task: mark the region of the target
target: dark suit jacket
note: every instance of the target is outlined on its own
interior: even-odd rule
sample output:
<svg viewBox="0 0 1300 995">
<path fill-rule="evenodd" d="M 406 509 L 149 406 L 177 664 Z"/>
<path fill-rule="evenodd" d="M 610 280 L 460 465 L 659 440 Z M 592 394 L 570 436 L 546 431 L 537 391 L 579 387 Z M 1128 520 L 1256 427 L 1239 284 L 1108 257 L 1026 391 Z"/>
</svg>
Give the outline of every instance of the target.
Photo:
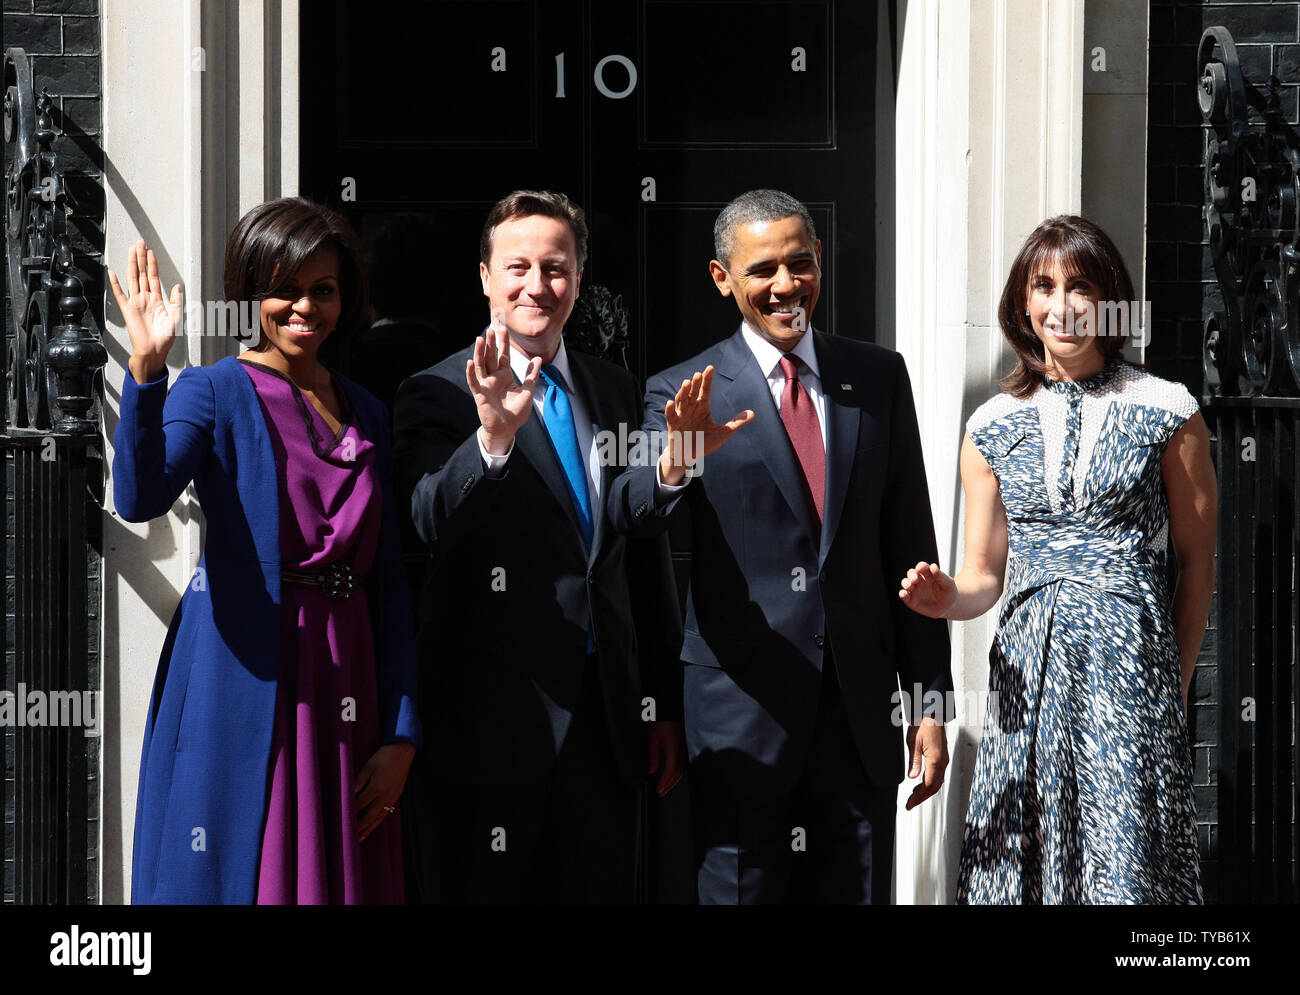
<svg viewBox="0 0 1300 995">
<path fill-rule="evenodd" d="M 523 783 L 547 773 L 564 739 L 581 686 L 589 616 L 593 625 L 609 729 L 621 771 L 628 776 L 644 776 L 648 764 L 643 696 L 654 697 L 657 720 L 680 719 L 680 621 L 666 536 L 629 540 L 613 530 L 598 505 L 591 553 L 586 548 L 561 468 L 542 422 L 533 413 L 520 431 L 502 477 L 487 477 L 477 441 L 478 415 L 463 372 L 472 347 L 406 380 L 399 389 L 395 412 L 395 466 L 419 536 L 432 547 L 431 565 L 417 605 L 418 646 L 426 737 L 426 760 L 434 776 L 477 783 Z M 634 429 L 640 421 L 640 394 L 630 373 L 609 363 L 568 350 L 574 385 L 597 428 L 618 433 L 619 422 Z M 604 467 L 604 494 L 619 469 Z"/>
<path fill-rule="evenodd" d="M 827 469 L 824 523 L 819 535 L 803 492 L 798 463 L 759 365 L 740 332 L 647 382 L 645 430 L 664 431 L 664 407 L 682 381 L 712 363 L 716 369 L 710 405 L 719 423 L 748 408 L 757 416 L 702 463 L 702 473 L 683 490 L 679 508 L 692 519 L 693 551 L 684 638 L 686 733 L 692 762 L 740 789 L 762 794 L 789 790 L 801 774 L 818 707 L 824 649 L 830 645 L 857 748 L 870 779 L 882 788 L 902 780 L 902 730 L 894 720 L 897 688 L 951 691 L 947 623 L 914 614 L 897 597 L 899 580 L 918 560 L 938 560 L 911 386 L 902 357 L 879 346 L 813 332 L 827 412 Z M 654 465 L 626 470 L 609 491 L 607 505 L 615 529 L 649 535 L 664 527 L 670 506 L 656 499 Z"/>
</svg>

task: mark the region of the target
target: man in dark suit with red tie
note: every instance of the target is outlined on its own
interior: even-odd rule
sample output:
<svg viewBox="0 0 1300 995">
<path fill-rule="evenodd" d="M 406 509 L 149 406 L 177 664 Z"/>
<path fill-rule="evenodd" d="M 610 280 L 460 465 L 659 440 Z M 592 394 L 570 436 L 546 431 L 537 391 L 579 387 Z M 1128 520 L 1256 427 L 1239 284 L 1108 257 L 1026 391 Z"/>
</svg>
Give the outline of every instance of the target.
<svg viewBox="0 0 1300 995">
<path fill-rule="evenodd" d="M 718 217 L 711 273 L 721 295 L 735 299 L 743 321 L 734 335 L 647 382 L 644 429 L 666 439 L 657 465 L 629 468 L 610 488 L 608 506 L 614 527 L 631 534 L 655 534 L 675 507 L 691 518 L 692 561 L 683 646 L 685 721 L 696 823 L 697 883 L 703 903 L 889 903 L 897 790 L 907 741 L 910 777 L 923 777 L 906 803 L 909 809 L 939 789 L 948 760 L 940 714 L 898 717 L 899 683 L 908 694 L 951 691 L 947 625 L 909 612 L 897 598 L 897 579 L 919 560 L 938 560 L 912 393 L 902 356 L 878 346 L 811 330 L 820 287 L 821 249 L 807 208 L 780 191 L 755 190 L 733 200 Z"/>
</svg>

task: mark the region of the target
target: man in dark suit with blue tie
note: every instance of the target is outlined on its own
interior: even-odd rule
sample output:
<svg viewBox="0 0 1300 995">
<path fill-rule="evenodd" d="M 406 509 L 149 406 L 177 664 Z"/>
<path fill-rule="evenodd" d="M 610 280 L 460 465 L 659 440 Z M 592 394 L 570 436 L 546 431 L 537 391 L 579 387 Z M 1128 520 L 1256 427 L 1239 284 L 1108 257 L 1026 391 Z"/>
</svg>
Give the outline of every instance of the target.
<svg viewBox="0 0 1300 995">
<path fill-rule="evenodd" d="M 493 207 L 482 232 L 480 276 L 493 323 L 473 346 L 404 381 L 397 398 L 395 464 L 418 534 L 431 548 L 432 560 L 419 602 L 422 715 L 428 731 L 414 786 L 408 790 L 410 845 L 422 898 L 455 903 L 628 903 L 634 899 L 639 780 L 658 770 L 660 795 L 671 789 L 682 773 L 678 610 L 666 538 L 630 541 L 609 527 L 603 500 L 618 468 L 603 456 L 602 440 L 640 422 L 640 394 L 630 373 L 612 364 L 565 348 L 562 332 L 578 294 L 588 238 L 583 212 L 562 194 L 517 190 Z"/>
<path fill-rule="evenodd" d="M 820 284 L 821 245 L 806 207 L 781 191 L 755 190 L 736 198 L 718 217 L 711 273 L 721 295 L 735 299 L 743 321 L 736 334 L 647 382 L 644 429 L 666 440 L 657 464 L 627 469 L 608 492 L 614 527 L 633 535 L 661 531 L 675 506 L 691 518 L 692 562 L 683 645 L 685 719 L 696 827 L 697 880 L 701 903 L 889 903 L 897 785 L 903 780 L 904 723 L 911 777 L 924 776 L 907 801 L 909 809 L 938 790 L 948 761 L 940 709 L 899 719 L 899 683 L 907 695 L 951 692 L 946 624 L 908 612 L 897 597 L 897 579 L 919 560 L 938 560 L 912 393 L 902 356 L 881 347 L 811 330 Z"/>
</svg>

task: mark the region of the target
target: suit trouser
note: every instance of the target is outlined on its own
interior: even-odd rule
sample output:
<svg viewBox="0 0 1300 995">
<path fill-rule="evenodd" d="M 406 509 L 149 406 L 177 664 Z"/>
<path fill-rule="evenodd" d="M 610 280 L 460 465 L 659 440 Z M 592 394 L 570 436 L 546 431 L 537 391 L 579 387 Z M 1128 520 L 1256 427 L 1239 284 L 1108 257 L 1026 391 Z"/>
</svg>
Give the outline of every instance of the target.
<svg viewBox="0 0 1300 995">
<path fill-rule="evenodd" d="M 791 791 L 771 797 L 745 796 L 710 777 L 692 779 L 692 802 L 696 815 L 697 882 L 701 904 L 890 904 L 891 879 L 897 787 L 874 787 L 864 771 L 849 724 L 830 651 L 823 660 L 821 693 L 812 741 L 800 780 Z"/>
<path fill-rule="evenodd" d="M 592 655 L 585 663 L 581 692 L 563 744 L 550 771 L 539 780 L 513 784 L 472 784 L 436 779 L 431 784 L 438 851 L 433 857 L 440 886 L 440 901 L 452 904 L 577 904 L 632 903 L 634 897 L 636 804 L 637 785 L 620 774 L 606 722 L 597 659 Z"/>
</svg>

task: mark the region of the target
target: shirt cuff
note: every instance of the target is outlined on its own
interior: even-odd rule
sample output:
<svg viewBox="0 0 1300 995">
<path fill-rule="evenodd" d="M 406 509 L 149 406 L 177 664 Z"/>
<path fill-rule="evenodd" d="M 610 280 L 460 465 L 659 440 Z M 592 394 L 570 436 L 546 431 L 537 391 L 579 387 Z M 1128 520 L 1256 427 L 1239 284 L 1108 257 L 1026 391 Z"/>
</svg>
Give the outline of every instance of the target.
<svg viewBox="0 0 1300 995">
<path fill-rule="evenodd" d="M 661 474 L 661 468 L 659 463 L 656 459 L 655 468 L 655 476 L 656 480 L 655 491 L 656 500 L 660 505 L 673 501 L 688 485 L 690 477 L 684 477 L 682 483 L 675 485 L 669 485 L 663 482 Z"/>
<path fill-rule="evenodd" d="M 486 477 L 495 478 L 502 476 L 508 460 L 514 448 L 514 440 L 505 455 L 496 455 L 488 453 L 482 441 L 481 430 L 475 432 L 475 436 L 484 465 Z"/>
</svg>

